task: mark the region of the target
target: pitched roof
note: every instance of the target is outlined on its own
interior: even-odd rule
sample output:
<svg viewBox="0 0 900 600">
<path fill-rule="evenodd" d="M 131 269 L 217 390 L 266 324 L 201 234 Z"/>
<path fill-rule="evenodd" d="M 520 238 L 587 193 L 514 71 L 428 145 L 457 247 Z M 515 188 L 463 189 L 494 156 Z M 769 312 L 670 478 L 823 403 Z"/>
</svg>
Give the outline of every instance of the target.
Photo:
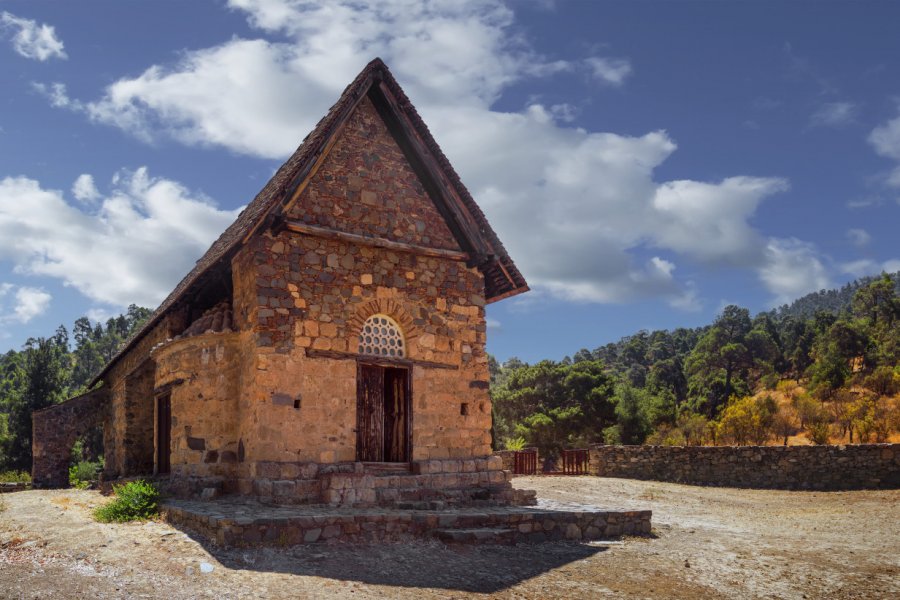
<svg viewBox="0 0 900 600">
<path fill-rule="evenodd" d="M 492 302 L 529 290 L 527 284 L 486 219 L 404 92 L 380 58 L 374 58 L 357 76 L 296 150 L 228 228 L 218 238 L 144 324 L 91 382 L 91 387 L 108 372 L 114 364 L 156 325 L 167 312 L 217 264 L 229 258 L 248 236 L 277 216 L 284 204 L 290 200 L 299 186 L 304 183 L 315 163 L 328 148 L 328 143 L 362 98 L 368 94 L 418 172 L 433 199 L 455 223 L 447 222 L 461 246 L 472 255 L 471 263 L 479 268 L 484 275 L 487 301 Z"/>
</svg>

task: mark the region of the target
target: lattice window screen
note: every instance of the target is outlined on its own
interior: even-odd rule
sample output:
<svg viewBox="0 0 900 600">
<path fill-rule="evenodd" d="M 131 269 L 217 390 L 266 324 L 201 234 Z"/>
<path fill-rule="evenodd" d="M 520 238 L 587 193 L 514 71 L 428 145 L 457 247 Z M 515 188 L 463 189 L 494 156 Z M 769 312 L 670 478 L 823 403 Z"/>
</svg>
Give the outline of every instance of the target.
<svg viewBox="0 0 900 600">
<path fill-rule="evenodd" d="M 400 358 L 405 356 L 405 344 L 401 328 L 395 321 L 386 315 L 376 314 L 368 318 L 363 325 L 359 337 L 358 352 L 363 355 Z"/>
</svg>

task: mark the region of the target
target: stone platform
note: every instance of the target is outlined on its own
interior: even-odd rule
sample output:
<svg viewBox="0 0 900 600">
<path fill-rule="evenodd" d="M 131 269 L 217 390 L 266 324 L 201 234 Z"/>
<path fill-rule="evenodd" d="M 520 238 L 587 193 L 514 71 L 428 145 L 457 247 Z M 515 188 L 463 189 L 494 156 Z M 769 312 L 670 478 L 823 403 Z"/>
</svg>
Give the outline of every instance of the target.
<svg viewBox="0 0 900 600">
<path fill-rule="evenodd" d="M 651 511 L 608 510 L 595 507 L 538 501 L 537 506 L 519 506 L 418 510 L 297 505 L 288 506 L 264 504 L 244 497 L 225 497 L 209 502 L 190 500 L 167 500 L 160 509 L 168 523 L 199 533 L 220 546 L 283 546 L 327 542 L 371 543 L 401 541 L 432 537 L 448 543 L 535 543 L 558 540 L 594 540 L 615 538 L 624 535 L 645 535 L 651 532 Z"/>
</svg>

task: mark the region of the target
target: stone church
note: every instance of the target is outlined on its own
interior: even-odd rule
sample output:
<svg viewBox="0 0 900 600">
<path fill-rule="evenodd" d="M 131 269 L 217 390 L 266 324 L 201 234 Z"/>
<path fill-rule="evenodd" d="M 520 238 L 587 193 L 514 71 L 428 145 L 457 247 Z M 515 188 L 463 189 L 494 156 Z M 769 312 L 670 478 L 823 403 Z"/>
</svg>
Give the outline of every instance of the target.
<svg viewBox="0 0 900 600">
<path fill-rule="evenodd" d="M 458 504 L 523 502 L 491 451 L 491 409 L 484 305 L 527 291 L 526 282 L 399 85 L 381 60 L 369 63 L 287 161 L 139 330 L 93 380 L 94 391 L 33 414 L 34 485 L 64 486 L 71 444 L 91 426 L 104 425 L 105 480 L 152 475 L 175 494 L 237 493 L 292 503 L 371 504 L 440 500 Z"/>
</svg>

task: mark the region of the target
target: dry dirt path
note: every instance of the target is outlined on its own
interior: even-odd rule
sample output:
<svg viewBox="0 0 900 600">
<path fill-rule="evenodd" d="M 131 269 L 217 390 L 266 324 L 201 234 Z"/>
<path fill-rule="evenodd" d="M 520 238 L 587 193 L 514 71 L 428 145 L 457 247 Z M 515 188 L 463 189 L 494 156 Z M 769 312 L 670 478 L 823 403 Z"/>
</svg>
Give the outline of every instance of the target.
<svg viewBox="0 0 900 600">
<path fill-rule="evenodd" d="M 599 546 L 560 543 L 535 546 L 449 548 L 433 542 L 360 547 L 314 545 L 291 549 L 223 550 L 204 544 L 161 522 L 109 526 L 92 522 L 88 510 L 105 500 L 95 492 L 70 490 L 21 492 L 0 497 L 6 509 L 0 513 L 0 598 L 417 598 L 615 598 L 900 598 L 900 491 L 813 493 L 704 488 L 663 483 L 581 477 L 581 478 L 516 478 L 516 486 L 537 489 L 543 498 L 611 507 L 652 508 L 656 538 L 627 538 L 622 543 Z"/>
</svg>

